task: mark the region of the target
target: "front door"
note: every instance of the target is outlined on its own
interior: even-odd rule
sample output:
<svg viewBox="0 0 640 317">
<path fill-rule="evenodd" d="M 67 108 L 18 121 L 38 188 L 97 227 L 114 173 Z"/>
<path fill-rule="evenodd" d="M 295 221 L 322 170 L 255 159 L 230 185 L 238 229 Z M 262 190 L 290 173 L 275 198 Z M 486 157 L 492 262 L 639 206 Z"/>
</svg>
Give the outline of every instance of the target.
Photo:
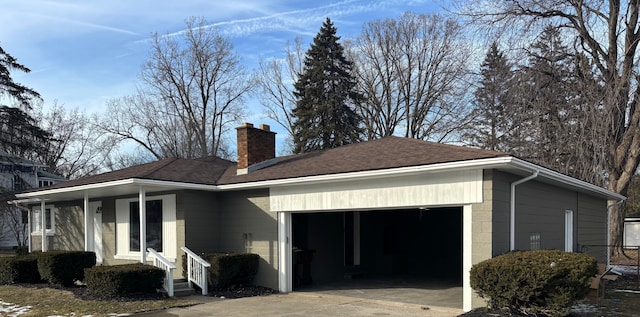
<svg viewBox="0 0 640 317">
<path fill-rule="evenodd" d="M 101 264 L 103 260 L 102 257 L 103 246 L 102 239 L 102 212 L 101 201 L 95 201 L 89 203 L 89 209 L 93 214 L 93 228 L 94 240 L 93 247 L 91 251 L 95 252 L 96 256 L 96 262 Z"/>
</svg>

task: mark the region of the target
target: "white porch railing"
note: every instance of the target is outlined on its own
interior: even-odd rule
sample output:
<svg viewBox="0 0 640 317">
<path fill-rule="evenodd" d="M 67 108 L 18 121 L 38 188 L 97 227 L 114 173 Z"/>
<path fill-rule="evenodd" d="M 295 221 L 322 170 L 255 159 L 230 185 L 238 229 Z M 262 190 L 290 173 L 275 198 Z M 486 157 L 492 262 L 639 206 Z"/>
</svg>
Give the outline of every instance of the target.
<svg viewBox="0 0 640 317">
<path fill-rule="evenodd" d="M 153 265 L 164 270 L 165 270 L 165 276 L 163 286 L 167 292 L 168 296 L 173 297 L 174 295 L 174 289 L 173 270 L 176 269 L 176 266 L 156 251 L 152 248 L 147 248 L 148 252 L 152 255 L 153 259 Z"/>
<path fill-rule="evenodd" d="M 180 247 L 186 253 L 187 257 L 187 278 L 189 287 L 192 287 L 192 282 L 199 286 L 202 290 L 202 295 L 208 295 L 208 284 L 207 280 L 208 272 L 208 268 L 212 265 L 197 255 L 186 247 Z"/>
</svg>

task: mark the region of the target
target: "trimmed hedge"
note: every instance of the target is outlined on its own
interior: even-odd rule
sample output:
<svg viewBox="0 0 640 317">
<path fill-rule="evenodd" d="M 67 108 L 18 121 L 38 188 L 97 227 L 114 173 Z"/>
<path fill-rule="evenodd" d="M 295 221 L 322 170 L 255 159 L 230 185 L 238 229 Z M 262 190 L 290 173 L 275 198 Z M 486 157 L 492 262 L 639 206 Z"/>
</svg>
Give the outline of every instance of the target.
<svg viewBox="0 0 640 317">
<path fill-rule="evenodd" d="M 153 266 L 138 263 L 131 264 L 108 266 L 98 266 L 91 268 L 85 269 L 85 281 L 89 290 L 96 296 L 106 298 L 113 298 L 131 294 L 156 293 L 158 289 L 162 288 L 165 274 L 164 270 Z"/>
<path fill-rule="evenodd" d="M 244 253 L 240 254 L 226 253 L 211 253 L 199 255 L 212 265 L 209 269 L 208 280 L 209 288 L 214 289 L 224 289 L 234 285 L 249 284 L 253 281 L 258 271 L 259 265 L 259 256 L 256 254 Z M 184 253 L 182 258 L 183 276 L 187 276 L 187 257 Z"/>
<path fill-rule="evenodd" d="M 26 256 L 6 257 L 0 258 L 0 284 L 29 283 L 39 283 L 43 281 L 38 271 L 37 263 L 38 255 L 24 255 Z"/>
<path fill-rule="evenodd" d="M 245 253 L 243 254 L 210 254 L 205 258 L 211 265 L 209 272 L 209 285 L 214 289 L 222 289 L 227 288 L 233 285 L 249 284 L 253 281 L 258 271 L 259 261 L 259 256 L 256 254 Z"/>
<path fill-rule="evenodd" d="M 488 299 L 490 307 L 498 309 L 505 308 L 526 313 L 553 312 L 561 314 L 576 301 L 585 297 L 589 291 L 590 279 L 597 274 L 597 263 L 594 258 L 586 254 L 565 252 L 553 250 L 537 250 L 533 251 L 515 251 L 478 263 L 471 268 L 470 285 L 483 298 Z"/>
<path fill-rule="evenodd" d="M 72 285 L 75 280 L 81 281 L 85 279 L 84 274 L 84 269 L 95 266 L 96 262 L 96 257 L 94 252 L 78 251 L 49 251 L 47 252 L 38 254 L 38 269 L 40 276 L 50 284 L 68 286 Z"/>
</svg>

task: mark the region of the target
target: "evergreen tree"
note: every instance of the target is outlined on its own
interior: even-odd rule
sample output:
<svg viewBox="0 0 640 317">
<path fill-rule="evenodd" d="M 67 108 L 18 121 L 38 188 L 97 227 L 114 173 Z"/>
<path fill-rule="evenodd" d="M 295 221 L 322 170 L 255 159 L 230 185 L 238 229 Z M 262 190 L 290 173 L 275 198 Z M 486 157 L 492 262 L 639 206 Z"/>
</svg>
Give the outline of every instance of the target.
<svg viewBox="0 0 640 317">
<path fill-rule="evenodd" d="M 548 25 L 528 50 L 528 63 L 521 68 L 518 86 L 514 93 L 515 118 L 518 122 L 514 140 L 511 144 L 511 150 L 521 157 L 551 168 L 567 173 L 573 164 L 567 164 L 574 152 L 573 147 L 577 143 L 575 131 L 579 115 L 576 111 L 579 98 L 578 92 L 575 88 L 576 80 L 574 69 L 575 53 L 562 43 L 562 36 L 556 27 Z"/>
<path fill-rule="evenodd" d="M 14 82 L 11 76 L 11 71 L 16 70 L 29 73 L 31 71 L 25 66 L 18 63 L 16 58 L 7 53 L 0 46 L 0 97 L 7 97 L 17 102 L 19 107 L 12 107 L 0 104 L 0 150 L 4 151 L 10 154 L 33 160 L 41 160 L 45 153 L 51 140 L 50 134 L 39 127 L 35 119 L 26 111 L 31 109 L 31 102 L 35 99 L 40 98 L 39 94 L 32 89 Z"/>
<path fill-rule="evenodd" d="M 296 98 L 296 105 L 292 112 L 294 120 L 293 130 L 294 146 L 294 152 L 299 153 L 332 148 L 360 141 L 362 133 L 362 119 L 354 110 L 354 105 L 361 101 L 362 97 L 355 89 L 356 84 L 352 71 L 352 63 L 345 58 L 343 46 L 339 43 L 335 28 L 328 17 L 306 53 L 303 70 L 294 86 L 294 94 Z"/>
<path fill-rule="evenodd" d="M 481 66 L 481 73 L 482 79 L 479 86 L 475 91 L 474 96 L 471 126 L 465 136 L 472 145 L 491 150 L 505 151 L 509 128 L 509 117 L 507 113 L 509 105 L 509 97 L 513 74 L 509 61 L 499 49 L 496 42 L 494 42 L 488 52 Z"/>
<path fill-rule="evenodd" d="M 11 70 L 18 70 L 26 73 L 30 72 L 30 69 L 23 65 L 17 62 L 17 59 L 7 53 L 0 46 L 0 97 L 7 96 L 12 98 L 19 102 L 20 106 L 26 109 L 30 109 L 31 108 L 30 104 L 32 100 L 40 97 L 38 93 L 31 89 L 13 81 L 10 74 Z"/>
</svg>

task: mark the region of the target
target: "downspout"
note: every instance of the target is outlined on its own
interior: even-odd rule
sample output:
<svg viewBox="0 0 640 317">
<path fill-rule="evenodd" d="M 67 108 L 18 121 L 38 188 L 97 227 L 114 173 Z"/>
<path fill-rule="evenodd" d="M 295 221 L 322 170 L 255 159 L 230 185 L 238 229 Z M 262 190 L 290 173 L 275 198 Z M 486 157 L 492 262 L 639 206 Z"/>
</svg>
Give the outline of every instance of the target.
<svg viewBox="0 0 640 317">
<path fill-rule="evenodd" d="M 515 202 L 516 194 L 516 186 L 531 180 L 537 177 L 539 173 L 539 170 L 535 170 L 532 175 L 529 176 L 511 183 L 511 188 L 510 195 L 511 193 L 510 202 L 510 251 L 515 250 L 515 212 L 516 206 Z"/>
</svg>

